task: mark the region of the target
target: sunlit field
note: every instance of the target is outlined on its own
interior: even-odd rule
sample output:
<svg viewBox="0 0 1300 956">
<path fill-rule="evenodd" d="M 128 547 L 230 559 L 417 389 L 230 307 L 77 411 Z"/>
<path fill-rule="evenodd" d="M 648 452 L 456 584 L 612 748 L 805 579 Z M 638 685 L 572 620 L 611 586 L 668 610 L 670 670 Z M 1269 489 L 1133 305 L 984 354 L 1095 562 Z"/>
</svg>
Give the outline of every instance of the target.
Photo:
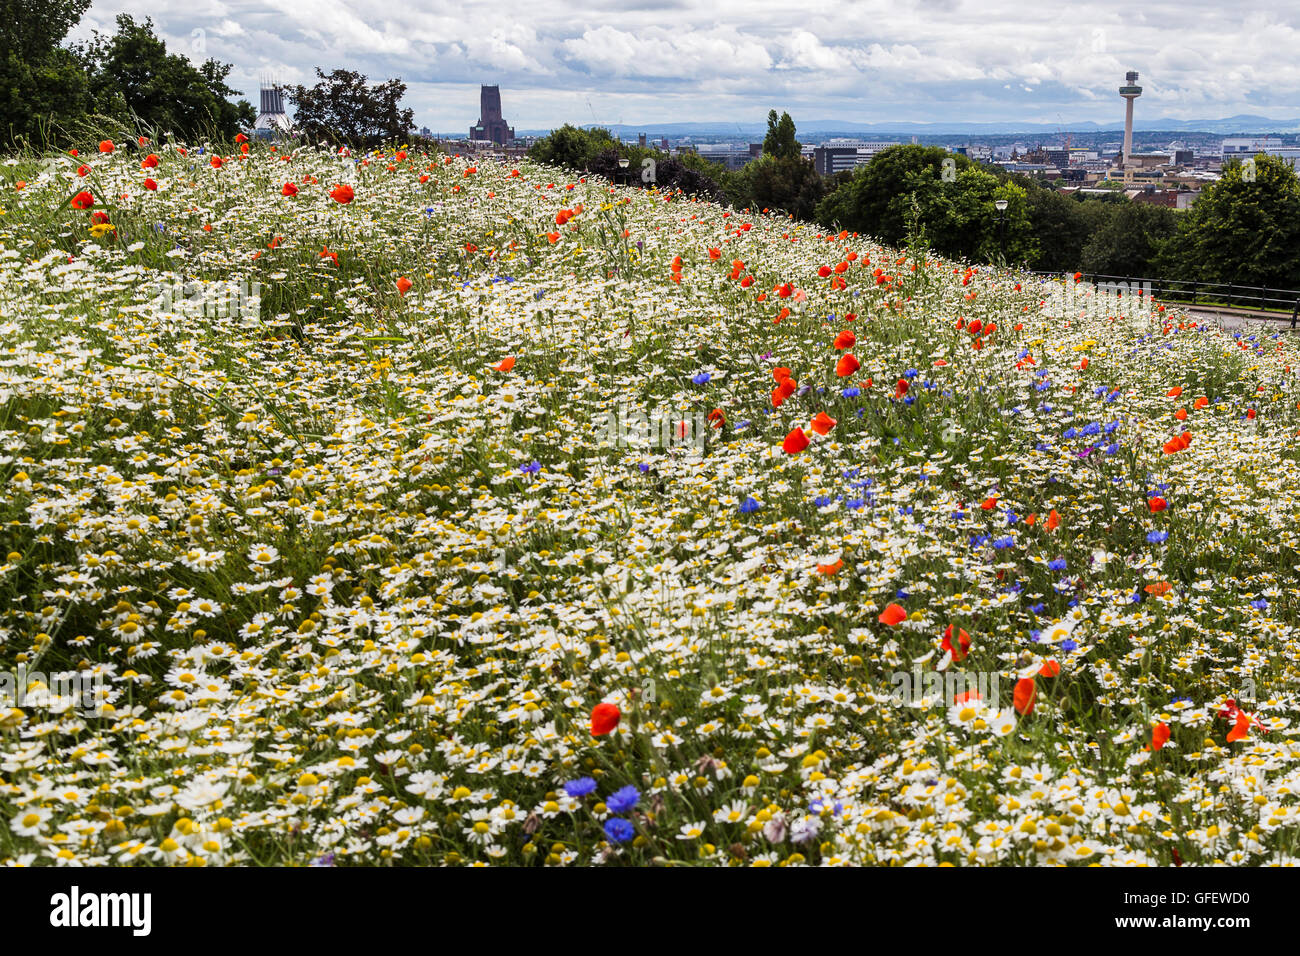
<svg viewBox="0 0 1300 956">
<path fill-rule="evenodd" d="M 0 861 L 25 865 L 1240 865 L 1296 863 L 1300 746 L 1295 740 L 1300 512 L 1298 349 L 1288 334 L 1204 328 L 1157 301 L 929 256 L 921 236 L 906 250 L 796 222 L 775 211 L 735 210 L 525 163 L 515 166 L 402 150 L 363 156 L 255 143 L 221 152 L 135 141 L 5 161 L 0 179 Z"/>
</svg>

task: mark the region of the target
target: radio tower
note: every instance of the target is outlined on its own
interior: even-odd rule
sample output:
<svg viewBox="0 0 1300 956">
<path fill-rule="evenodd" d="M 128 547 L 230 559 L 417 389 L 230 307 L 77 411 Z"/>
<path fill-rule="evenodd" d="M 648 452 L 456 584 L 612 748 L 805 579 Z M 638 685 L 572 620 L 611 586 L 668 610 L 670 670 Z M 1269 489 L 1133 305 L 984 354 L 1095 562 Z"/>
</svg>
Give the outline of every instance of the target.
<svg viewBox="0 0 1300 956">
<path fill-rule="evenodd" d="M 1126 101 L 1126 110 L 1125 127 L 1121 163 L 1124 181 L 1130 183 L 1132 176 L 1131 162 L 1134 100 L 1142 94 L 1142 88 L 1137 85 L 1139 74 L 1133 70 L 1126 73 L 1126 85 L 1119 88 L 1119 93 Z"/>
</svg>

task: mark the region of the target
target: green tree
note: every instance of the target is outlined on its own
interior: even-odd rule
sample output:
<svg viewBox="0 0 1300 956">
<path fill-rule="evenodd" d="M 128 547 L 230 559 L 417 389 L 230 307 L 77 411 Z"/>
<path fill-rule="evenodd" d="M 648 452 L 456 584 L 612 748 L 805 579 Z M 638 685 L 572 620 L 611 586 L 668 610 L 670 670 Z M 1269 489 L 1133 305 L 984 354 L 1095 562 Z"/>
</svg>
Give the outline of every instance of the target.
<svg viewBox="0 0 1300 956">
<path fill-rule="evenodd" d="M 783 112 L 779 119 L 775 110 L 769 110 L 768 121 L 768 131 L 763 142 L 763 154 L 778 159 L 798 159 L 801 155 L 801 148 L 796 139 L 796 128 L 794 122 L 788 113 Z"/>
<path fill-rule="evenodd" d="M 365 75 L 350 70 L 336 69 L 327 74 L 318 67 L 314 70 L 319 81 L 312 87 L 298 85 L 286 87 L 287 97 L 295 109 L 294 124 L 310 140 L 361 147 L 406 141 L 414 122 L 413 109 L 402 109 L 400 105 L 406 91 L 406 84 L 397 78 L 371 85 Z"/>
<path fill-rule="evenodd" d="M 587 170 L 598 155 L 610 149 L 618 149 L 620 145 L 609 130 L 602 128 L 584 129 L 567 123 L 538 140 L 529 148 L 528 156 L 535 161 L 579 171 Z"/>
<path fill-rule="evenodd" d="M 70 29 L 78 22 L 90 4 L 90 0 L 0 0 L 0 144 L 8 145 L 22 138 L 42 148 L 47 139 L 62 142 L 66 137 L 65 130 L 85 116 L 87 105 L 87 81 L 80 65 L 72 54 L 60 46 Z"/>
<path fill-rule="evenodd" d="M 133 128 L 138 123 L 161 134 L 167 133 L 188 141 L 208 137 L 228 140 L 255 121 L 255 111 L 248 101 L 230 102 L 228 97 L 239 94 L 223 82 L 233 67 L 210 59 L 197 68 L 185 56 L 167 53 L 164 41 L 155 35 L 150 17 L 139 23 L 131 16 L 123 13 L 116 18 L 117 32 L 111 36 L 95 31 L 91 41 L 73 48 L 85 71 L 94 110 Z"/>
<path fill-rule="evenodd" d="M 1030 188 L 1027 193 L 1027 201 L 1030 231 L 1037 241 L 1037 251 L 1029 264 L 1034 268 L 1046 271 L 1073 272 L 1081 268 L 1084 247 L 1094 233 L 1114 214 L 1117 204 L 1108 200 L 1080 199 L 1051 189 Z"/>
<path fill-rule="evenodd" d="M 1155 264 L 1163 277 L 1300 290 L 1300 180 L 1291 166 L 1281 158 L 1258 154 L 1254 159 L 1253 179 L 1242 162 L 1236 161 L 1223 168 L 1220 180 L 1204 188 L 1190 210 L 1181 214 L 1176 234 L 1161 248 Z"/>
<path fill-rule="evenodd" d="M 1110 213 L 1091 234 L 1082 248 L 1078 268 L 1091 274 L 1131 277 L 1148 277 L 1161 244 L 1176 232 L 1176 213 L 1170 208 L 1139 202 L 1127 201 L 1109 205 Z"/>
<path fill-rule="evenodd" d="M 1030 228 L 1026 187 L 996 174 L 963 156 L 951 154 L 939 147 L 900 145 L 884 150 L 856 171 L 852 179 L 821 201 L 814 214 L 821 225 L 869 233 L 889 245 L 902 245 L 910 233 L 921 228 L 934 251 L 975 261 L 1025 262 L 1036 254 L 1036 245 Z M 1003 214 L 997 213 L 994 203 L 1005 199 L 1009 205 Z"/>
<path fill-rule="evenodd" d="M 778 157 L 766 153 L 744 166 L 733 179 L 731 197 L 736 204 L 757 210 L 768 209 L 781 210 L 803 220 L 812 220 L 817 204 L 823 199 L 825 187 L 812 162 L 802 159 L 799 155 Z"/>
</svg>

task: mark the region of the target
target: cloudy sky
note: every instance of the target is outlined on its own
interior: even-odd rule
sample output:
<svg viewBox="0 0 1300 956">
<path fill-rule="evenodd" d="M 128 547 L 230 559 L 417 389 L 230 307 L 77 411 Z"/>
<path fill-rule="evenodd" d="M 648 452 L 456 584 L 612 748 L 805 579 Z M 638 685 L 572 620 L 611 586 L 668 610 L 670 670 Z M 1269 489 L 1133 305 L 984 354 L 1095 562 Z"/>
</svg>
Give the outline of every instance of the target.
<svg viewBox="0 0 1300 956">
<path fill-rule="evenodd" d="M 1300 8 L 1294 1 L 1120 0 L 801 0 L 696 0 L 418 0 L 414 3 L 336 0 L 96 0 L 72 38 L 87 37 L 91 29 L 110 30 L 117 13 L 150 14 L 169 48 L 234 64 L 231 83 L 255 102 L 259 78 L 270 73 L 283 82 L 309 81 L 315 67 L 356 69 L 375 79 L 401 76 L 418 123 L 439 131 L 463 131 L 478 119 L 478 84 L 499 83 L 506 119 L 518 129 L 546 129 L 563 123 L 762 122 L 772 106 L 805 120 L 1107 122 L 1123 118 L 1117 90 L 1127 69 L 1139 70 L 1144 93 L 1137 105 L 1138 116 L 1198 119 L 1253 113 L 1282 119 L 1300 115 Z"/>
</svg>

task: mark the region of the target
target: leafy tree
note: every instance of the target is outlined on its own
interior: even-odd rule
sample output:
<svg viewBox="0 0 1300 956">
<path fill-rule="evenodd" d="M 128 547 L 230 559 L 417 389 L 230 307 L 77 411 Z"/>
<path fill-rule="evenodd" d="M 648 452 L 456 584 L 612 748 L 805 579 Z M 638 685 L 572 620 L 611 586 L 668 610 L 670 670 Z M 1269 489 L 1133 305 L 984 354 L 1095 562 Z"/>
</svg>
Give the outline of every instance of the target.
<svg viewBox="0 0 1300 956">
<path fill-rule="evenodd" d="M 763 155 L 781 159 L 798 159 L 801 155 L 801 148 L 796 139 L 796 127 L 790 115 L 784 111 L 778 119 L 775 109 L 769 111 L 768 120 L 768 131 L 763 142 Z"/>
<path fill-rule="evenodd" d="M 1152 264 L 1162 243 L 1176 232 L 1176 213 L 1171 209 L 1146 203 L 1129 201 L 1115 204 L 1105 203 L 1110 212 L 1088 238 L 1081 251 L 1079 268 L 1088 273 L 1130 277 L 1146 277 L 1150 275 Z"/>
<path fill-rule="evenodd" d="M 695 154 L 687 152 L 673 158 L 661 152 L 639 147 L 610 147 L 598 154 L 586 167 L 587 171 L 600 175 L 614 182 L 624 182 L 631 185 L 655 186 L 662 190 L 668 191 L 680 189 L 683 193 L 716 202 L 722 202 L 725 198 L 722 188 L 713 177 L 709 168 L 716 165 L 701 160 L 702 167 L 689 165 L 682 160 Z M 621 157 L 629 161 L 625 170 L 617 163 Z M 643 164 L 647 159 L 653 163 L 650 167 Z M 646 178 L 652 169 L 652 178 Z"/>
<path fill-rule="evenodd" d="M 732 191 L 733 198 L 739 204 L 759 210 L 766 209 L 782 210 L 798 219 L 812 220 L 817 205 L 823 198 L 826 186 L 811 161 L 802 159 L 798 154 L 778 157 L 766 153 L 742 167 L 735 178 Z"/>
<path fill-rule="evenodd" d="M 567 123 L 536 141 L 527 153 L 534 161 L 576 170 L 587 170 L 598 155 L 610 149 L 618 150 L 619 144 L 608 130 L 603 128 L 583 129 Z"/>
<path fill-rule="evenodd" d="M 1109 200 L 1079 199 L 1051 189 L 1030 188 L 1027 193 L 1027 201 L 1030 231 L 1039 245 L 1031 263 L 1032 268 L 1048 271 L 1072 272 L 1081 268 L 1084 247 L 1091 237 L 1112 215 L 1118 204 Z"/>
<path fill-rule="evenodd" d="M 964 156 L 951 154 L 939 147 L 900 145 L 883 150 L 818 205 L 815 218 L 823 225 L 864 232 L 892 245 L 903 245 L 910 232 L 922 229 L 935 252 L 977 261 L 1026 261 L 1035 255 L 1035 243 L 1030 230 L 1026 187 L 992 172 Z M 994 203 L 1003 198 L 1009 205 L 1001 216 L 995 211 Z M 944 180 L 945 160 L 951 160 L 952 179 Z"/>
<path fill-rule="evenodd" d="M 1186 280 L 1243 284 L 1291 289 L 1300 289 L 1300 180 L 1290 165 L 1281 158 L 1260 154 L 1254 158 L 1254 179 L 1248 178 L 1240 160 L 1224 167 L 1220 180 L 1204 188 L 1190 210 L 1181 215 L 1176 234 L 1161 248 L 1155 266 L 1162 276 Z"/>
<path fill-rule="evenodd" d="M 318 82 L 312 87 L 298 85 L 285 87 L 287 96 L 295 110 L 294 123 L 309 140 L 364 147 L 407 140 L 414 123 L 414 111 L 399 107 L 407 86 L 399 79 L 391 79 L 383 83 L 369 84 L 366 76 L 352 70 L 336 69 L 327 74 L 317 67 Z"/>
<path fill-rule="evenodd" d="M 131 15 L 121 14 L 116 18 L 117 32 L 111 36 L 95 31 L 90 42 L 73 46 L 87 78 L 92 106 L 97 112 L 130 126 L 138 122 L 154 130 L 190 141 L 208 136 L 228 140 L 255 121 L 253 106 L 246 101 L 231 103 L 227 97 L 239 94 L 223 82 L 233 67 L 210 59 L 197 68 L 185 56 L 167 53 L 164 41 L 154 34 L 150 17 L 138 24 Z"/>
<path fill-rule="evenodd" d="M 74 56 L 60 46 L 69 31 L 80 19 L 90 4 L 90 0 L 0 0 L 0 144 L 8 144 L 22 137 L 41 146 L 47 137 L 62 139 L 55 127 L 66 128 L 84 116 L 87 104 L 87 82 Z"/>
</svg>

